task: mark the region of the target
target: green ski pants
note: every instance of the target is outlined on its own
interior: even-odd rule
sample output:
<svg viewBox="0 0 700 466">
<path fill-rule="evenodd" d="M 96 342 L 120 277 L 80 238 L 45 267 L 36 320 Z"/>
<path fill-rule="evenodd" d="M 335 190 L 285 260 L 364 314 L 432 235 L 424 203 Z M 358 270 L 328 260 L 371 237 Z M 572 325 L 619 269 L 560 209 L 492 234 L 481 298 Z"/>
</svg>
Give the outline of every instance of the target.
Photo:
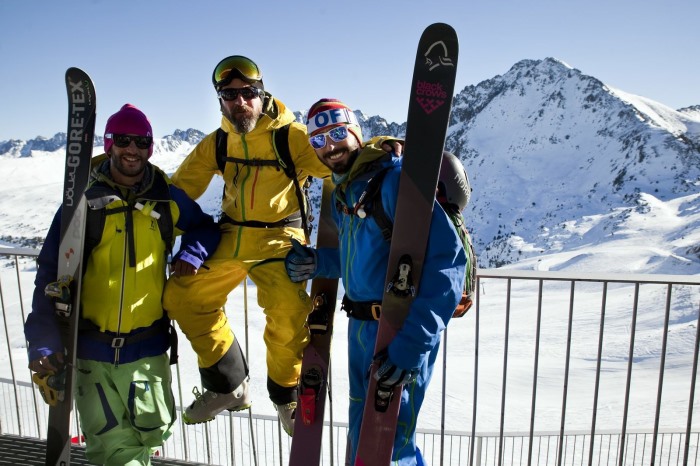
<svg viewBox="0 0 700 466">
<path fill-rule="evenodd" d="M 168 354 L 144 358 L 134 362 L 117 365 L 82 359 L 77 360 L 77 367 L 75 397 L 82 430 L 86 441 L 86 456 L 91 462 L 108 465 L 132 466 L 149 465 L 151 455 L 171 434 L 171 429 L 175 420 L 175 406 L 171 386 L 171 377 Z"/>
</svg>

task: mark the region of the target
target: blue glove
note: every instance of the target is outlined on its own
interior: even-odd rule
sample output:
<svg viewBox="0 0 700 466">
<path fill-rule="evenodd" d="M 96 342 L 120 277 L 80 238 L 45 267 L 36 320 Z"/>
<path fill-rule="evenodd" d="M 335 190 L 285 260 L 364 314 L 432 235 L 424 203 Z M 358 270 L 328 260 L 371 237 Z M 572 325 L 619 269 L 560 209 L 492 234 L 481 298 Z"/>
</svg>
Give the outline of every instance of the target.
<svg viewBox="0 0 700 466">
<path fill-rule="evenodd" d="M 291 238 L 292 248 L 285 258 L 285 269 L 292 282 L 302 282 L 315 277 L 317 269 L 317 254 L 314 249 L 303 245 L 295 239 Z"/>
<path fill-rule="evenodd" d="M 389 359 L 388 350 L 385 349 L 376 354 L 374 360 L 380 365 L 374 376 L 378 384 L 387 389 L 392 389 L 400 385 L 404 385 L 412 383 L 417 377 L 420 369 L 402 369 L 398 367 Z"/>
</svg>

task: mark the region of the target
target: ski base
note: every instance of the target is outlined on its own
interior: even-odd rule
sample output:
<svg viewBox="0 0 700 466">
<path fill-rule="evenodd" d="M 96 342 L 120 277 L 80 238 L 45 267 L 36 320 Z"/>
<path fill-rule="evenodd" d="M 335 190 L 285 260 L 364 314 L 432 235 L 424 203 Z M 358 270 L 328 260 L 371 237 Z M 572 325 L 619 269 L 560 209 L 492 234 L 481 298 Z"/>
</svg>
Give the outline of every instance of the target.
<svg viewBox="0 0 700 466">
<path fill-rule="evenodd" d="M 330 369 L 330 353 L 338 283 L 337 279 L 315 278 L 312 283 L 311 290 L 314 307 L 307 321 L 312 339 L 302 355 L 302 365 L 299 388 L 299 400 L 295 417 L 294 433 L 290 453 L 289 466 L 304 466 L 321 464 L 321 454 L 326 400 L 330 395 L 329 373 Z M 337 227 L 333 221 L 331 210 L 333 206 L 331 200 L 334 187 L 331 180 L 324 180 L 317 240 L 317 247 L 337 247 L 338 241 Z"/>
</svg>

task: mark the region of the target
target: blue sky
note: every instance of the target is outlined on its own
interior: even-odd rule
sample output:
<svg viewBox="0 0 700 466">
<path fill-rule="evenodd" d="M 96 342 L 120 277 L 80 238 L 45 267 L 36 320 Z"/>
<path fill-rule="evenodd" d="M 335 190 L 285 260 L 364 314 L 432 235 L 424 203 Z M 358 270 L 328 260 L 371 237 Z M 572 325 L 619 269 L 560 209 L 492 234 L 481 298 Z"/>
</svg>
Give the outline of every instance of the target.
<svg viewBox="0 0 700 466">
<path fill-rule="evenodd" d="M 423 28 L 433 22 L 447 22 L 455 28 L 461 41 L 456 92 L 507 71 L 518 60 L 554 57 L 614 87 L 659 101 L 674 108 L 700 104 L 699 0 L 590 0 L 584 1 L 562 0 L 429 0 L 357 0 L 350 2 L 306 0 L 300 2 L 259 0 L 253 2 L 161 0 L 31 0 L 0 0 L 0 140 L 48 137 L 66 129 L 67 100 L 63 82 L 65 70 L 72 65 L 85 69 L 94 79 L 98 97 L 97 134 L 102 134 L 107 117 L 128 101 L 144 110 L 151 120 L 156 137 L 170 134 L 176 129 L 195 128 L 209 133 L 219 126 L 220 114 L 210 80 L 212 69 L 221 58 L 234 54 L 248 55 L 262 67 L 266 88 L 293 110 L 304 111 L 320 97 L 336 97 L 369 115 L 379 114 L 391 121 L 405 122 L 416 45 Z"/>
</svg>

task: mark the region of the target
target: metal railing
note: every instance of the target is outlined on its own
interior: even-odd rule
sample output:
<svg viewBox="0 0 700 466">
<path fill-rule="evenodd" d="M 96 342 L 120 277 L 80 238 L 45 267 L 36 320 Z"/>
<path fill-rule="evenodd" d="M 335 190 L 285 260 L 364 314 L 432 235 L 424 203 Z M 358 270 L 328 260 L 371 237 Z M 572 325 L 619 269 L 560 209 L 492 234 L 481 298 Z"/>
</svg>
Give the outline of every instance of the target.
<svg viewBox="0 0 700 466">
<path fill-rule="evenodd" d="M 476 305 L 464 318 L 454 320 L 444 335 L 441 354 L 420 416 L 417 440 L 429 465 L 597 465 L 698 464 L 699 428 L 693 422 L 699 343 L 700 277 L 671 275 L 594 275 L 497 269 L 479 270 Z M 25 348 L 20 330 L 30 302 L 36 251 L 0 248 L 0 289 L 6 353 L 0 359 L 0 433 L 45 438 L 47 409 L 29 382 Z M 187 427 L 180 423 L 159 453 L 163 457 L 208 464 L 257 465 L 287 464 L 291 441 L 281 430 L 275 416 L 246 413 L 224 413 L 210 423 Z M 326 423 L 323 465 L 344 465 L 347 426 L 345 422 Z M 177 366 L 174 388 L 183 406 L 182 387 Z M 334 344 L 334 361 L 344 359 L 342 345 Z M 337 369 L 334 374 L 336 395 L 344 385 Z M 335 396 L 336 412 L 343 410 L 343 393 Z"/>
</svg>

